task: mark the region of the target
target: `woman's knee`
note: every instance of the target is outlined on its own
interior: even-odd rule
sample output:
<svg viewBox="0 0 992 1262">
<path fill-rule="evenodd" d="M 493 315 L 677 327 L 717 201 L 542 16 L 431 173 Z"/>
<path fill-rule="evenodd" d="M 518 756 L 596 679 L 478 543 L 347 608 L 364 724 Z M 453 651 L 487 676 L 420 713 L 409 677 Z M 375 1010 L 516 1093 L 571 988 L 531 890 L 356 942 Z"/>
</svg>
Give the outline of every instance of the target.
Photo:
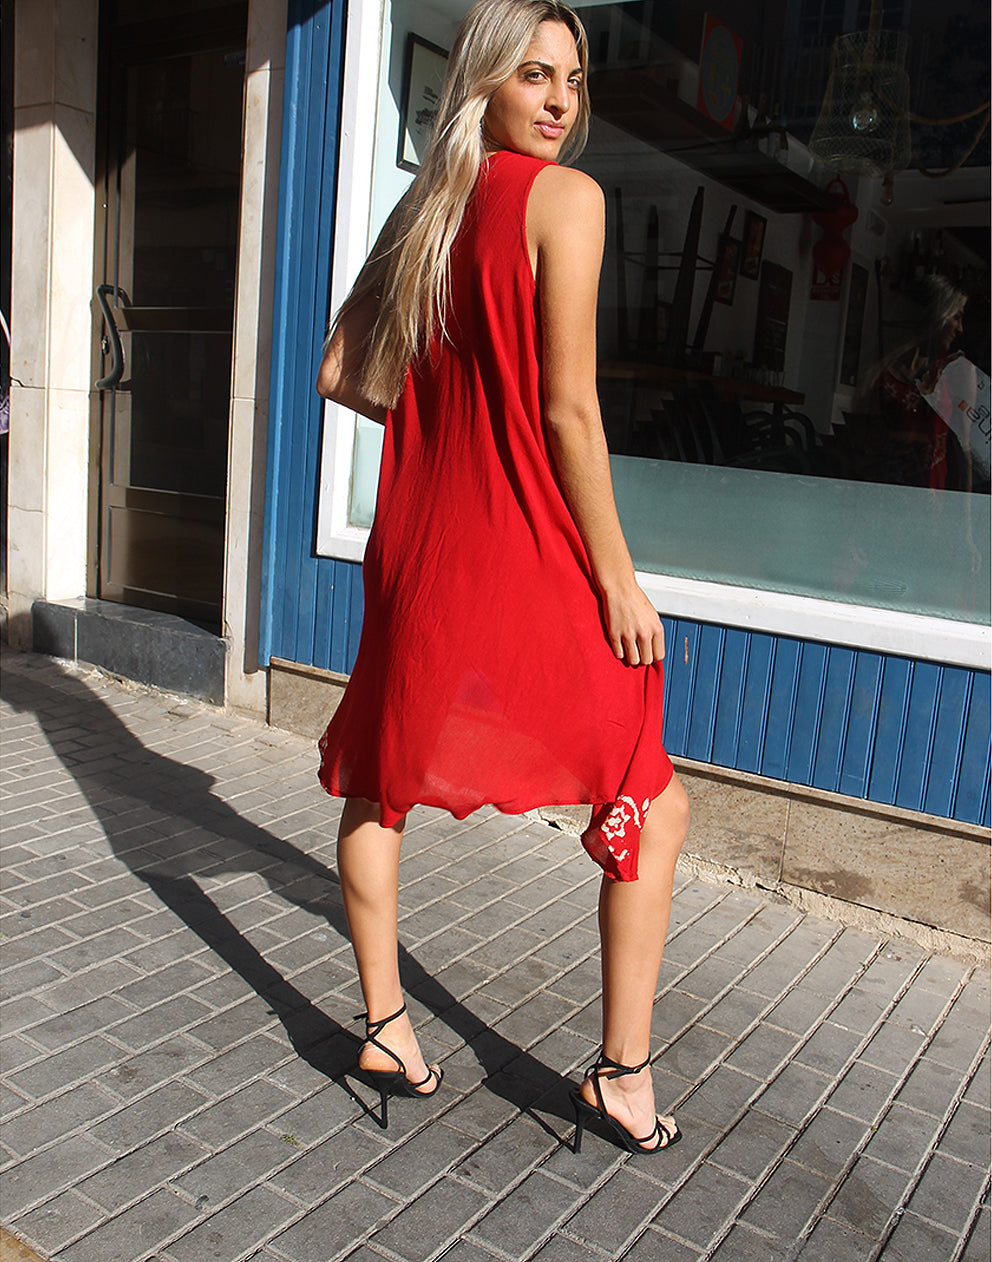
<svg viewBox="0 0 992 1262">
<path fill-rule="evenodd" d="M 648 819 L 654 816 L 657 829 L 662 836 L 666 844 L 680 850 L 687 834 L 690 818 L 690 806 L 688 796 L 677 775 L 673 774 L 672 778 L 666 788 L 652 804 Z"/>
</svg>

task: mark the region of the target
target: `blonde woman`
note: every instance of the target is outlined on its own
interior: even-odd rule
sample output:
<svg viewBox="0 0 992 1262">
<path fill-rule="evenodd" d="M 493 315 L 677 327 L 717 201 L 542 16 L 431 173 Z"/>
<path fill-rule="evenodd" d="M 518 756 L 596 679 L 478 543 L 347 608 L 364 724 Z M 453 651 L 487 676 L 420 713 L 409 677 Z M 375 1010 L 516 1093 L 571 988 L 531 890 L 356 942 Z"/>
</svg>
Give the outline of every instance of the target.
<svg viewBox="0 0 992 1262">
<path fill-rule="evenodd" d="M 453 47 L 433 142 L 417 179 L 394 213 L 335 322 L 318 376 L 318 392 L 386 425 L 377 510 L 364 564 L 365 616 L 358 658 L 344 697 L 321 742 L 323 786 L 345 802 L 338 845 L 339 876 L 367 1010 L 368 1031 L 358 1064 L 380 1090 L 383 1125 L 389 1093 L 430 1097 L 440 1086 L 441 1069 L 425 1064 L 403 1002 L 397 960 L 397 891 L 400 848 L 406 812 L 417 803 L 444 807 L 460 819 L 486 803 L 517 814 L 540 805 L 585 802 L 594 809 L 582 843 L 604 870 L 599 910 L 603 979 L 603 1052 L 573 1095 L 577 1150 L 585 1121 L 599 1118 L 630 1151 L 659 1151 L 681 1137 L 673 1119 L 656 1117 L 648 1058 L 651 1013 L 670 909 L 675 864 L 687 827 L 689 806 L 661 744 L 663 628 L 637 581 L 616 513 L 596 391 L 595 312 L 604 233 L 604 197 L 592 179 L 559 163 L 583 147 L 589 114 L 586 36 L 575 12 L 554 0 L 480 0 L 466 16 Z"/>
</svg>

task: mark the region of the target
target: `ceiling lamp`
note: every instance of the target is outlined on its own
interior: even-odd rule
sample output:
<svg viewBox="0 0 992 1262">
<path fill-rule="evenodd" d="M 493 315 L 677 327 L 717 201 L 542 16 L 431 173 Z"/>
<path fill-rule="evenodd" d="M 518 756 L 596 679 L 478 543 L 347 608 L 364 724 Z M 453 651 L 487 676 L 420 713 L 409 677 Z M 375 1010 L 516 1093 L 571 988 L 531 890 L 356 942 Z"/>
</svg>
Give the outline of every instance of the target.
<svg viewBox="0 0 992 1262">
<path fill-rule="evenodd" d="M 905 65 L 908 40 L 904 32 L 879 29 L 879 0 L 873 0 L 869 30 L 837 36 L 832 49 L 831 69 L 823 104 L 809 143 L 810 151 L 819 161 L 834 171 L 884 177 L 889 192 L 894 173 L 908 166 L 911 156 L 909 101 L 910 84 Z"/>
</svg>

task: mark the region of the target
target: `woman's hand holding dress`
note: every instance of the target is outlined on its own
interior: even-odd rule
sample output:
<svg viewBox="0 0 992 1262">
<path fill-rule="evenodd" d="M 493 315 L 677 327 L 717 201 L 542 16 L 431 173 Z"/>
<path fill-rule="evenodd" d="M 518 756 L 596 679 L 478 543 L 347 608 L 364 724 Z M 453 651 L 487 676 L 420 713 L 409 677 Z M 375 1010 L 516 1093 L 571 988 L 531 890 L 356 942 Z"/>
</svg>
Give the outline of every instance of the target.
<svg viewBox="0 0 992 1262">
<path fill-rule="evenodd" d="M 552 451 L 565 497 L 588 552 L 601 597 L 606 634 L 616 656 L 634 666 L 647 665 L 664 657 L 664 634 L 659 616 L 638 584 L 615 506 L 609 460 L 596 389 L 596 306 L 604 240 L 605 211 L 602 191 L 591 178 L 573 169 L 548 165 L 535 179 L 527 208 L 527 237 L 539 289 L 543 361 L 544 413 Z"/>
</svg>

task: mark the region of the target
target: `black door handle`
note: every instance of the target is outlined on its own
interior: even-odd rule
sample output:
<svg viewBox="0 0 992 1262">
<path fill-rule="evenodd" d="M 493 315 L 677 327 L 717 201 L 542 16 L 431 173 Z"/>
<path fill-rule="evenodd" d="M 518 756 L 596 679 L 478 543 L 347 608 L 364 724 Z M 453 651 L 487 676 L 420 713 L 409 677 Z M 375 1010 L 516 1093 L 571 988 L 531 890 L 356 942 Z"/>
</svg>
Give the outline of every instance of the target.
<svg viewBox="0 0 992 1262">
<path fill-rule="evenodd" d="M 111 366 L 109 374 L 96 381 L 95 387 L 100 390 L 115 389 L 121 380 L 125 369 L 123 348 L 112 309 L 107 299 L 107 294 L 114 294 L 120 298 L 125 305 L 131 305 L 126 293 L 119 287 L 104 283 L 97 286 L 96 297 L 101 308 L 109 336 L 111 357 Z"/>
</svg>

